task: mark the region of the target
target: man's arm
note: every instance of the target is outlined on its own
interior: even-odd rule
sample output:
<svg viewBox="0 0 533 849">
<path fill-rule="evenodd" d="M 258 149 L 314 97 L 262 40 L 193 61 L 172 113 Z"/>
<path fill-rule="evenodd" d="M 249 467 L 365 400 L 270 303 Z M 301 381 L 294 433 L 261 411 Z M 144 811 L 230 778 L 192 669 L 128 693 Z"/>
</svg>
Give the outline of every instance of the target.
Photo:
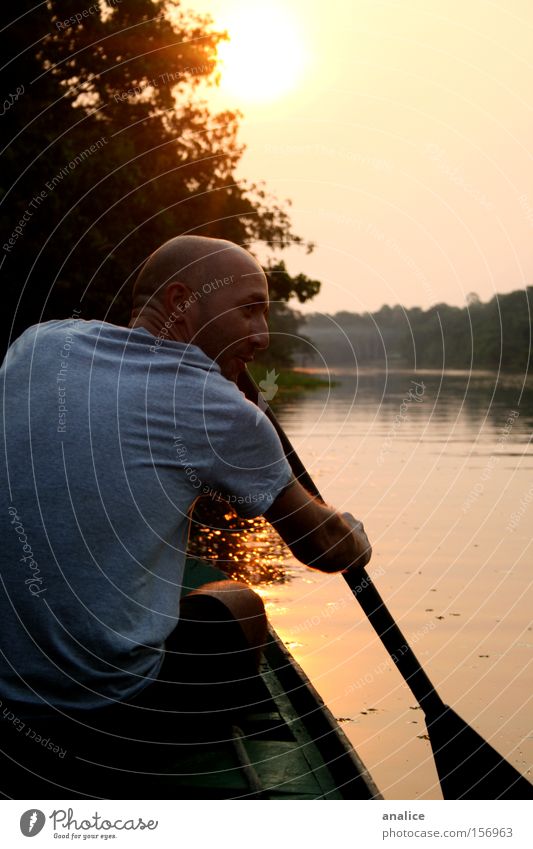
<svg viewBox="0 0 533 849">
<path fill-rule="evenodd" d="M 333 508 L 320 502 L 308 493 L 299 482 L 293 480 L 291 484 L 281 492 L 264 515 L 288 545 L 295 557 L 310 567 L 326 572 L 336 572 L 352 567 L 365 566 L 370 559 L 372 550 L 362 524 L 349 514 L 342 515 Z"/>
</svg>

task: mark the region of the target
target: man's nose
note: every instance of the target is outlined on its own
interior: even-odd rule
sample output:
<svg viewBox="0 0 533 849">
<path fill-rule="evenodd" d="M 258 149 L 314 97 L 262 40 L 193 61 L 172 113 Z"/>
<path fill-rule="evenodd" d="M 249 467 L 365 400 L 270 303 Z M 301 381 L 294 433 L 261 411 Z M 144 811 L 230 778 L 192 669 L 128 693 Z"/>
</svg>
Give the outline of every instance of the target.
<svg viewBox="0 0 533 849">
<path fill-rule="evenodd" d="M 255 324 L 250 337 L 250 340 L 256 349 L 266 349 L 269 344 L 269 330 L 266 318 L 262 316 Z"/>
</svg>

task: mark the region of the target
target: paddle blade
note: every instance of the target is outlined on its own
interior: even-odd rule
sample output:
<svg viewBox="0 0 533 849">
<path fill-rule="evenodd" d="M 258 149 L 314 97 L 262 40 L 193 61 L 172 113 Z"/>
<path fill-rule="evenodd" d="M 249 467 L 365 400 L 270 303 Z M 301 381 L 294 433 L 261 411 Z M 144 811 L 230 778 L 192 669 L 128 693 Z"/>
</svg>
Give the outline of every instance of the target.
<svg viewBox="0 0 533 849">
<path fill-rule="evenodd" d="M 443 794 L 445 799 L 468 799 L 485 800 L 508 799 L 512 800 L 533 799 L 533 786 L 523 776 L 475 731 L 469 726 L 450 708 L 446 706 L 444 711 L 434 717 L 426 716 L 426 723 Z"/>
</svg>

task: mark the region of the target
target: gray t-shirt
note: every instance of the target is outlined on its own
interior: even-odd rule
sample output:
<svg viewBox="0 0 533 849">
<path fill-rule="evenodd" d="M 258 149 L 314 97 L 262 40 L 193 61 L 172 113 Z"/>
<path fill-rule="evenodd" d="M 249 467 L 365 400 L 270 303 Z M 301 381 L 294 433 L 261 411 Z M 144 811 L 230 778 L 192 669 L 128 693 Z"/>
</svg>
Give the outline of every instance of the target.
<svg viewBox="0 0 533 849">
<path fill-rule="evenodd" d="M 201 493 L 227 493 L 240 516 L 251 517 L 262 514 L 291 479 L 290 469 L 272 424 L 220 371 L 218 366 L 196 346 L 157 340 L 145 329 L 130 329 L 96 321 L 50 321 L 30 328 L 10 347 L 0 373 L 4 405 L 0 467 L 2 478 L 0 525 L 2 533 L 0 603 L 0 698 L 88 709 L 132 696 L 158 675 L 165 640 L 176 625 L 192 504 Z"/>
</svg>

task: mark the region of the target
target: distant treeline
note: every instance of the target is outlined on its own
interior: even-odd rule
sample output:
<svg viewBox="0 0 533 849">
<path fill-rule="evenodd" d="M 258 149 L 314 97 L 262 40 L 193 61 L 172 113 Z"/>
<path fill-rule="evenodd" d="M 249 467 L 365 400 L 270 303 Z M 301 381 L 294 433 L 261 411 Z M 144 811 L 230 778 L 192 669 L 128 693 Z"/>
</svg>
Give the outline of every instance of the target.
<svg viewBox="0 0 533 849">
<path fill-rule="evenodd" d="M 307 363 L 333 365 L 372 364 L 382 366 L 395 364 L 416 368 L 490 368 L 523 373 L 531 370 L 531 350 L 533 286 L 504 295 L 496 295 L 487 303 L 482 303 L 474 293 L 469 294 L 465 308 L 438 304 L 425 311 L 420 308 L 405 309 L 401 306 L 383 306 L 378 312 L 361 314 L 340 311 L 334 315 L 314 314 L 307 316 L 302 330 L 316 349 L 314 358 L 306 354 L 304 358 Z"/>
</svg>

